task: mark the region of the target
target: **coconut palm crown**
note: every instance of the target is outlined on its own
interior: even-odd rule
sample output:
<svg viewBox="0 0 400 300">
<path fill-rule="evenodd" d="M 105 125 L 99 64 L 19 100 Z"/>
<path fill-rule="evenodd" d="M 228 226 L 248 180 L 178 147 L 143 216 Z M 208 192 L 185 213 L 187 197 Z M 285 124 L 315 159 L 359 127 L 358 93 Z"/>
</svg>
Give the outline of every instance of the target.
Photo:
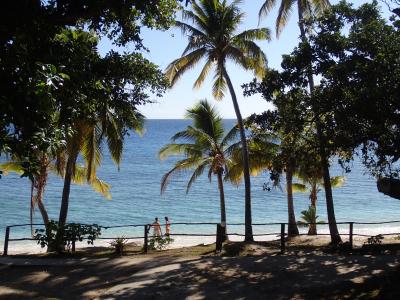
<svg viewBox="0 0 400 300">
<path fill-rule="evenodd" d="M 233 85 L 226 69 L 226 61 L 231 61 L 247 70 L 253 71 L 256 76 L 263 77 L 267 61 L 266 56 L 255 42 L 256 40 L 270 40 L 270 31 L 266 28 L 252 29 L 237 33 L 245 15 L 239 8 L 240 0 L 236 0 L 229 4 L 224 0 L 201 0 L 192 2 L 192 11 L 183 10 L 183 21 L 188 21 L 192 24 L 177 21 L 176 26 L 187 36 L 189 41 L 181 57 L 170 63 L 166 70 L 166 75 L 172 86 L 179 80 L 181 76 L 194 67 L 202 60 L 206 61 L 194 85 L 194 89 L 200 87 L 211 70 L 214 70 L 212 93 L 217 100 L 223 98 L 228 87 L 237 119 L 243 151 L 243 164 L 245 191 L 245 241 L 253 241 L 251 209 L 251 193 L 248 151 L 243 121 Z"/>
<path fill-rule="evenodd" d="M 205 63 L 201 72 L 194 84 L 193 88 L 200 88 L 210 71 L 214 68 L 213 96 L 217 99 L 223 99 L 227 84 L 224 74 L 226 71 L 226 62 L 228 59 L 247 70 L 253 71 L 256 76 L 261 78 L 264 74 L 267 61 L 265 54 L 255 42 L 257 40 L 270 40 L 270 32 L 268 28 L 261 28 L 246 30 L 240 33 L 236 33 L 240 25 L 243 21 L 245 14 L 241 12 L 238 6 L 241 2 L 240 0 L 233 1 L 229 6 L 226 1 L 210 0 L 201 0 L 192 2 L 193 11 L 183 10 L 182 17 L 183 21 L 190 21 L 193 25 L 184 22 L 176 21 L 176 26 L 181 29 L 182 33 L 188 37 L 189 42 L 182 54 L 182 56 L 170 63 L 166 70 L 167 77 L 172 85 L 176 83 L 184 73 L 194 67 L 204 58 Z"/>
</svg>

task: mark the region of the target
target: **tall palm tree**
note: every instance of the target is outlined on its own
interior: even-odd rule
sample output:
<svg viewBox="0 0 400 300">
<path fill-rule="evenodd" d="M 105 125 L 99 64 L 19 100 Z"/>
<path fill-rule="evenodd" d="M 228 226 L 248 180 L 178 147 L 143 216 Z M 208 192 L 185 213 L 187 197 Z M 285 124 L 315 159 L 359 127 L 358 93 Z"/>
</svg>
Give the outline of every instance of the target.
<svg viewBox="0 0 400 300">
<path fill-rule="evenodd" d="M 276 22 L 276 34 L 278 36 L 289 19 L 293 6 L 297 4 L 298 18 L 299 22 L 300 36 L 303 43 L 309 44 L 306 32 L 305 20 L 311 16 L 322 14 L 325 10 L 329 9 L 330 5 L 329 0 L 281 0 L 281 1 Z M 319 150 L 321 158 L 321 164 L 323 172 L 324 185 L 326 198 L 327 213 L 332 244 L 339 244 L 341 239 L 336 222 L 330 176 L 329 163 L 326 150 L 326 139 L 323 134 L 322 129 L 322 125 L 317 107 L 311 107 L 315 117 L 317 135 L 320 145 Z M 259 11 L 259 19 L 260 19 L 267 15 L 273 7 L 277 4 L 277 0 L 266 0 Z M 315 87 L 311 63 L 308 64 L 307 72 L 309 88 L 311 95 L 313 94 Z"/>
<path fill-rule="evenodd" d="M 270 40 L 270 31 L 266 28 L 252 29 L 237 33 L 245 15 L 239 8 L 240 0 L 235 0 L 229 5 L 226 0 L 201 0 L 192 2 L 192 11 L 183 10 L 183 21 L 188 21 L 193 24 L 177 21 L 175 25 L 182 30 L 183 34 L 187 34 L 189 42 L 181 57 L 170 63 L 166 70 L 166 75 L 173 86 L 183 74 L 204 59 L 205 63 L 203 68 L 193 87 L 198 88 L 202 85 L 210 70 L 214 68 L 213 96 L 217 99 L 222 99 L 228 86 L 232 100 L 239 128 L 242 147 L 244 180 L 245 186 L 245 241 L 253 241 L 251 206 L 251 194 L 248 150 L 244 126 L 240 110 L 234 88 L 226 68 L 226 64 L 229 59 L 246 70 L 252 70 L 256 76 L 263 77 L 267 60 L 265 55 L 255 42 L 257 40 Z"/>
<path fill-rule="evenodd" d="M 160 159 L 164 159 L 171 155 L 184 155 L 184 158 L 175 163 L 174 167 L 163 176 L 161 182 L 161 193 L 164 192 L 172 175 L 179 173 L 186 170 L 194 170 L 188 182 L 186 192 L 188 193 L 194 181 L 208 169 L 208 177 L 211 183 L 212 174 L 217 176 L 220 199 L 220 207 L 221 223 L 225 224 L 223 240 L 227 240 L 226 215 L 223 176 L 230 161 L 229 156 L 232 147 L 231 143 L 236 140 L 238 131 L 236 126 L 225 135 L 222 119 L 211 105 L 204 99 L 192 108 L 187 110 L 186 117 L 193 120 L 193 126 L 188 126 L 186 130 L 177 133 L 172 137 L 172 141 L 185 140 L 185 143 L 173 143 L 165 145 L 159 152 Z"/>
</svg>

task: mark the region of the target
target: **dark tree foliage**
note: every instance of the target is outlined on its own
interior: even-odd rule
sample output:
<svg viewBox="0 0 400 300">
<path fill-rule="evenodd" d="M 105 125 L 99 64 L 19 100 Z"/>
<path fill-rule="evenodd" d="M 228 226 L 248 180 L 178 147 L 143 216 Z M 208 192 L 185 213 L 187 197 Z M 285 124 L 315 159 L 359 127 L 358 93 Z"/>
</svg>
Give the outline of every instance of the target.
<svg viewBox="0 0 400 300">
<path fill-rule="evenodd" d="M 400 36 L 397 18 L 393 17 L 391 24 L 381 16 L 376 3 L 363 5 L 357 9 L 342 1 L 321 18 L 312 21 L 313 34 L 309 36 L 309 45 L 301 43 L 290 55 L 283 57 L 282 72 L 271 71 L 262 83 L 253 82 L 245 86 L 245 94 L 262 93 L 265 99 L 274 103 L 278 107 L 278 112 L 268 112 L 263 116 L 267 120 L 294 120 L 294 127 L 303 128 L 308 121 L 313 121 L 313 115 L 305 113 L 315 106 L 322 122 L 324 135 L 327 141 L 326 146 L 329 154 L 345 154 L 347 160 L 353 150 L 361 145 L 364 161 L 374 175 L 398 176 L 398 161 L 400 156 Z M 313 67 L 313 73 L 321 81 L 310 98 L 306 89 L 307 79 L 305 61 L 311 60 Z M 281 95 L 285 95 L 288 106 L 294 98 L 299 102 L 294 104 L 292 113 L 281 115 Z"/>
<path fill-rule="evenodd" d="M 314 29 L 316 33 L 312 37 L 311 42 L 316 72 L 322 76 L 319 94 L 321 110 L 329 112 L 327 120 L 336 137 L 335 144 L 347 146 L 362 144 L 362 151 L 365 164 L 374 175 L 399 177 L 400 139 L 400 35 L 398 19 L 392 17 L 392 25 L 382 17 L 376 4 L 365 4 L 356 10 L 346 3 L 342 3 L 333 9 L 330 15 L 316 21 Z M 348 34 L 342 34 L 350 26 Z"/>
<path fill-rule="evenodd" d="M 143 25 L 151 28 L 164 29 L 168 28 L 173 21 L 176 10 L 180 1 L 172 0 L 97 0 L 18 0 L 14 1 L 3 1 L 0 16 L 0 35 L 2 43 L 13 38 L 13 37 L 24 29 L 27 34 L 41 25 L 50 30 L 55 27 L 76 26 L 81 26 L 86 25 L 89 30 L 95 30 L 98 34 L 106 36 L 113 40 L 116 44 L 123 45 L 129 42 L 134 42 L 138 48 L 143 47 L 142 40 L 140 36 L 140 30 Z"/>
<path fill-rule="evenodd" d="M 171 0 L 153 0 L 145 1 L 137 0 L 119 1 L 97 0 L 15 0 L 2 3 L 0 16 L 0 153 L 9 153 L 34 163 L 37 148 L 57 147 L 63 137 L 58 128 L 52 126 L 55 112 L 61 109 L 63 118 L 73 118 L 78 112 L 82 114 L 94 112 L 93 99 L 115 99 L 115 105 L 130 103 L 131 107 L 148 102 L 147 92 L 162 93 L 166 85 L 158 68 L 146 60 L 138 53 L 130 55 L 122 55 L 112 52 L 102 59 L 96 52 L 97 37 L 91 36 L 92 41 L 76 42 L 72 45 L 73 38 L 64 36 L 65 30 L 73 28 L 79 31 L 93 30 L 99 38 L 106 37 L 118 45 L 134 44 L 137 50 L 145 49 L 139 32 L 142 26 L 159 29 L 166 29 L 173 23 L 175 14 L 181 1 Z M 26 173 L 34 172 L 34 164 L 26 166 L 33 169 Z M 77 95 L 84 90 L 84 94 Z M 67 120 L 62 121 L 68 125 Z"/>
</svg>

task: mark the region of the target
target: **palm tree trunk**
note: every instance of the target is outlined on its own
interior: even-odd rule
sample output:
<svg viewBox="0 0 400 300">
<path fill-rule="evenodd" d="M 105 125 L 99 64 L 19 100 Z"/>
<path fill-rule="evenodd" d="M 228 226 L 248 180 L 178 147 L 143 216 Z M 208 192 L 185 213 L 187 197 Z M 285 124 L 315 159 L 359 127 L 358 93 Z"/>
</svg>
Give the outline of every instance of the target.
<svg viewBox="0 0 400 300">
<path fill-rule="evenodd" d="M 245 190 L 245 241 L 250 242 L 254 241 L 253 235 L 252 224 L 251 199 L 251 187 L 250 180 L 249 163 L 249 159 L 247 143 L 243 122 L 240 110 L 232 83 L 228 74 L 224 66 L 223 68 L 223 74 L 227 83 L 231 96 L 239 128 L 240 135 L 242 147 L 243 165 L 244 178 Z"/>
<path fill-rule="evenodd" d="M 323 172 L 324 185 L 325 189 L 327 211 L 331 240 L 331 244 L 336 245 L 341 243 L 341 238 L 337 226 L 335 217 L 332 191 L 330 179 L 329 165 L 326 152 L 325 145 L 325 139 L 323 138 L 321 122 L 319 118 L 318 110 L 314 107 L 312 107 L 313 112 L 315 116 L 317 133 L 317 137 L 319 141 L 319 153 L 321 157 L 321 165 Z M 308 43 L 303 22 L 304 22 L 303 14 L 303 10 L 301 6 L 301 1 L 298 1 L 299 24 L 300 30 L 301 38 L 304 43 Z M 312 70 L 311 61 L 308 68 L 308 80 L 311 97 L 314 90 L 314 82 Z"/>
<path fill-rule="evenodd" d="M 41 201 L 38 202 L 38 207 L 42 217 L 44 223 L 47 229 L 47 224 L 48 226 L 50 219 L 49 221 L 49 217 L 46 209 L 43 202 Z"/>
<path fill-rule="evenodd" d="M 311 185 L 311 191 L 310 198 L 311 206 L 314 210 L 316 214 L 317 191 L 317 185 L 314 181 Z M 310 224 L 309 227 L 308 235 L 317 235 L 317 228 L 316 224 Z"/>
<path fill-rule="evenodd" d="M 70 155 L 68 158 L 66 168 L 64 180 L 64 183 L 62 195 L 60 212 L 59 217 L 59 224 L 60 228 L 64 226 L 66 223 L 68 211 L 69 201 L 70 189 L 72 178 L 74 171 L 74 167 L 76 162 L 77 156 L 78 155 Z"/>
<path fill-rule="evenodd" d="M 64 183 L 62 195 L 60 212 L 59 216 L 58 229 L 56 236 L 55 245 L 50 246 L 53 252 L 55 250 L 60 253 L 64 251 L 64 243 L 63 239 L 64 231 L 64 227 L 66 223 L 68 211 L 69 203 L 70 188 L 77 158 L 78 153 L 69 155 L 67 162 L 64 179 Z"/>
<path fill-rule="evenodd" d="M 324 185 L 326 197 L 327 213 L 330 233 L 331 239 L 331 244 L 333 245 L 337 245 L 341 243 L 342 242 L 338 229 L 335 216 L 333 198 L 331 185 L 330 174 L 327 159 L 323 157 L 322 162 L 323 160 L 323 165 L 324 171 L 323 173 Z"/>
<path fill-rule="evenodd" d="M 286 176 L 287 190 L 288 212 L 288 237 L 292 237 L 298 235 L 299 235 L 299 233 L 295 217 L 294 209 L 293 196 L 292 183 L 293 175 L 293 171 L 292 167 L 289 163 L 286 167 Z"/>
<path fill-rule="evenodd" d="M 222 240 L 223 242 L 227 240 L 228 240 L 227 232 L 226 217 L 225 201 L 224 192 L 223 182 L 222 175 L 222 171 L 219 171 L 217 175 L 218 179 L 218 185 L 220 196 L 220 209 L 221 219 L 221 223 L 223 226 L 223 235 Z"/>
<path fill-rule="evenodd" d="M 38 178 L 37 189 L 37 194 L 36 198 L 39 210 L 41 214 L 44 223 L 46 227 L 46 229 L 49 223 L 49 217 L 46 209 L 43 202 L 43 198 L 48 176 L 48 165 L 49 161 L 47 155 L 43 153 L 40 164 L 41 165 L 39 174 Z"/>
</svg>

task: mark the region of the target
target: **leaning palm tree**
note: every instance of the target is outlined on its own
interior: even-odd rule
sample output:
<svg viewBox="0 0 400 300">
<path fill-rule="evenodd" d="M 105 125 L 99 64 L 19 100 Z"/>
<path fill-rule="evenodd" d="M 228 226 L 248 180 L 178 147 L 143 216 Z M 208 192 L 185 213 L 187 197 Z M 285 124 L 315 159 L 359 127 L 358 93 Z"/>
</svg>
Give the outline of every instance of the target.
<svg viewBox="0 0 400 300">
<path fill-rule="evenodd" d="M 193 87 L 198 88 L 202 85 L 210 70 L 214 68 L 214 80 L 212 89 L 213 95 L 216 99 L 222 99 L 228 86 L 232 100 L 239 128 L 242 147 L 244 180 L 245 186 L 245 241 L 253 241 L 251 206 L 251 193 L 248 151 L 244 126 L 239 106 L 233 85 L 227 71 L 226 64 L 229 59 L 246 70 L 250 70 L 260 77 L 264 75 L 267 58 L 254 40 L 270 40 L 270 31 L 266 28 L 252 29 L 237 33 L 238 29 L 244 18 L 244 14 L 239 8 L 240 0 L 236 0 L 229 4 L 224 0 L 202 0 L 196 1 L 192 0 L 192 11 L 183 10 L 183 21 L 188 21 L 193 24 L 177 21 L 176 26 L 180 28 L 184 34 L 188 35 L 189 42 L 181 57 L 170 63 L 166 70 L 166 75 L 173 86 L 183 74 L 204 59 L 205 63 L 203 68 Z"/>
<path fill-rule="evenodd" d="M 329 0 L 281 0 L 281 1 L 276 22 L 276 34 L 278 36 L 289 19 L 293 6 L 297 4 L 298 17 L 299 23 L 300 35 L 302 42 L 308 45 L 309 43 L 307 36 L 307 29 L 305 26 L 305 21 L 311 17 L 320 15 L 325 11 L 330 8 L 330 4 Z M 332 187 L 330 183 L 330 174 L 328 157 L 325 144 L 327 144 L 323 135 L 322 124 L 317 107 L 311 107 L 314 114 L 317 134 L 320 146 L 319 153 L 321 157 L 321 164 L 323 171 L 324 184 L 326 199 L 327 212 L 332 245 L 333 244 L 339 244 L 341 239 L 336 222 L 332 191 Z M 266 0 L 259 11 L 259 20 L 267 15 L 278 2 L 275 0 Z M 308 80 L 309 89 L 312 96 L 315 89 L 312 67 L 311 62 L 309 62 L 306 69 Z"/>
<path fill-rule="evenodd" d="M 227 240 L 226 215 L 223 176 L 229 163 L 229 157 L 230 149 L 236 144 L 231 144 L 237 137 L 238 130 L 236 126 L 225 135 L 222 119 L 211 105 L 204 99 L 192 108 L 187 110 L 186 117 L 193 120 L 193 126 L 188 126 L 186 130 L 176 133 L 172 138 L 173 143 L 165 145 L 159 152 L 160 159 L 164 159 L 171 155 L 184 155 L 184 158 L 176 162 L 173 168 L 162 177 L 161 184 L 161 194 L 165 191 L 171 177 L 183 171 L 194 170 L 187 184 L 186 192 L 188 193 L 194 181 L 208 169 L 208 177 L 211 183 L 212 175 L 217 176 L 220 199 L 220 213 L 221 224 L 225 224 L 224 229 L 223 240 Z M 174 143 L 179 140 L 185 140 L 185 143 Z"/>
</svg>

